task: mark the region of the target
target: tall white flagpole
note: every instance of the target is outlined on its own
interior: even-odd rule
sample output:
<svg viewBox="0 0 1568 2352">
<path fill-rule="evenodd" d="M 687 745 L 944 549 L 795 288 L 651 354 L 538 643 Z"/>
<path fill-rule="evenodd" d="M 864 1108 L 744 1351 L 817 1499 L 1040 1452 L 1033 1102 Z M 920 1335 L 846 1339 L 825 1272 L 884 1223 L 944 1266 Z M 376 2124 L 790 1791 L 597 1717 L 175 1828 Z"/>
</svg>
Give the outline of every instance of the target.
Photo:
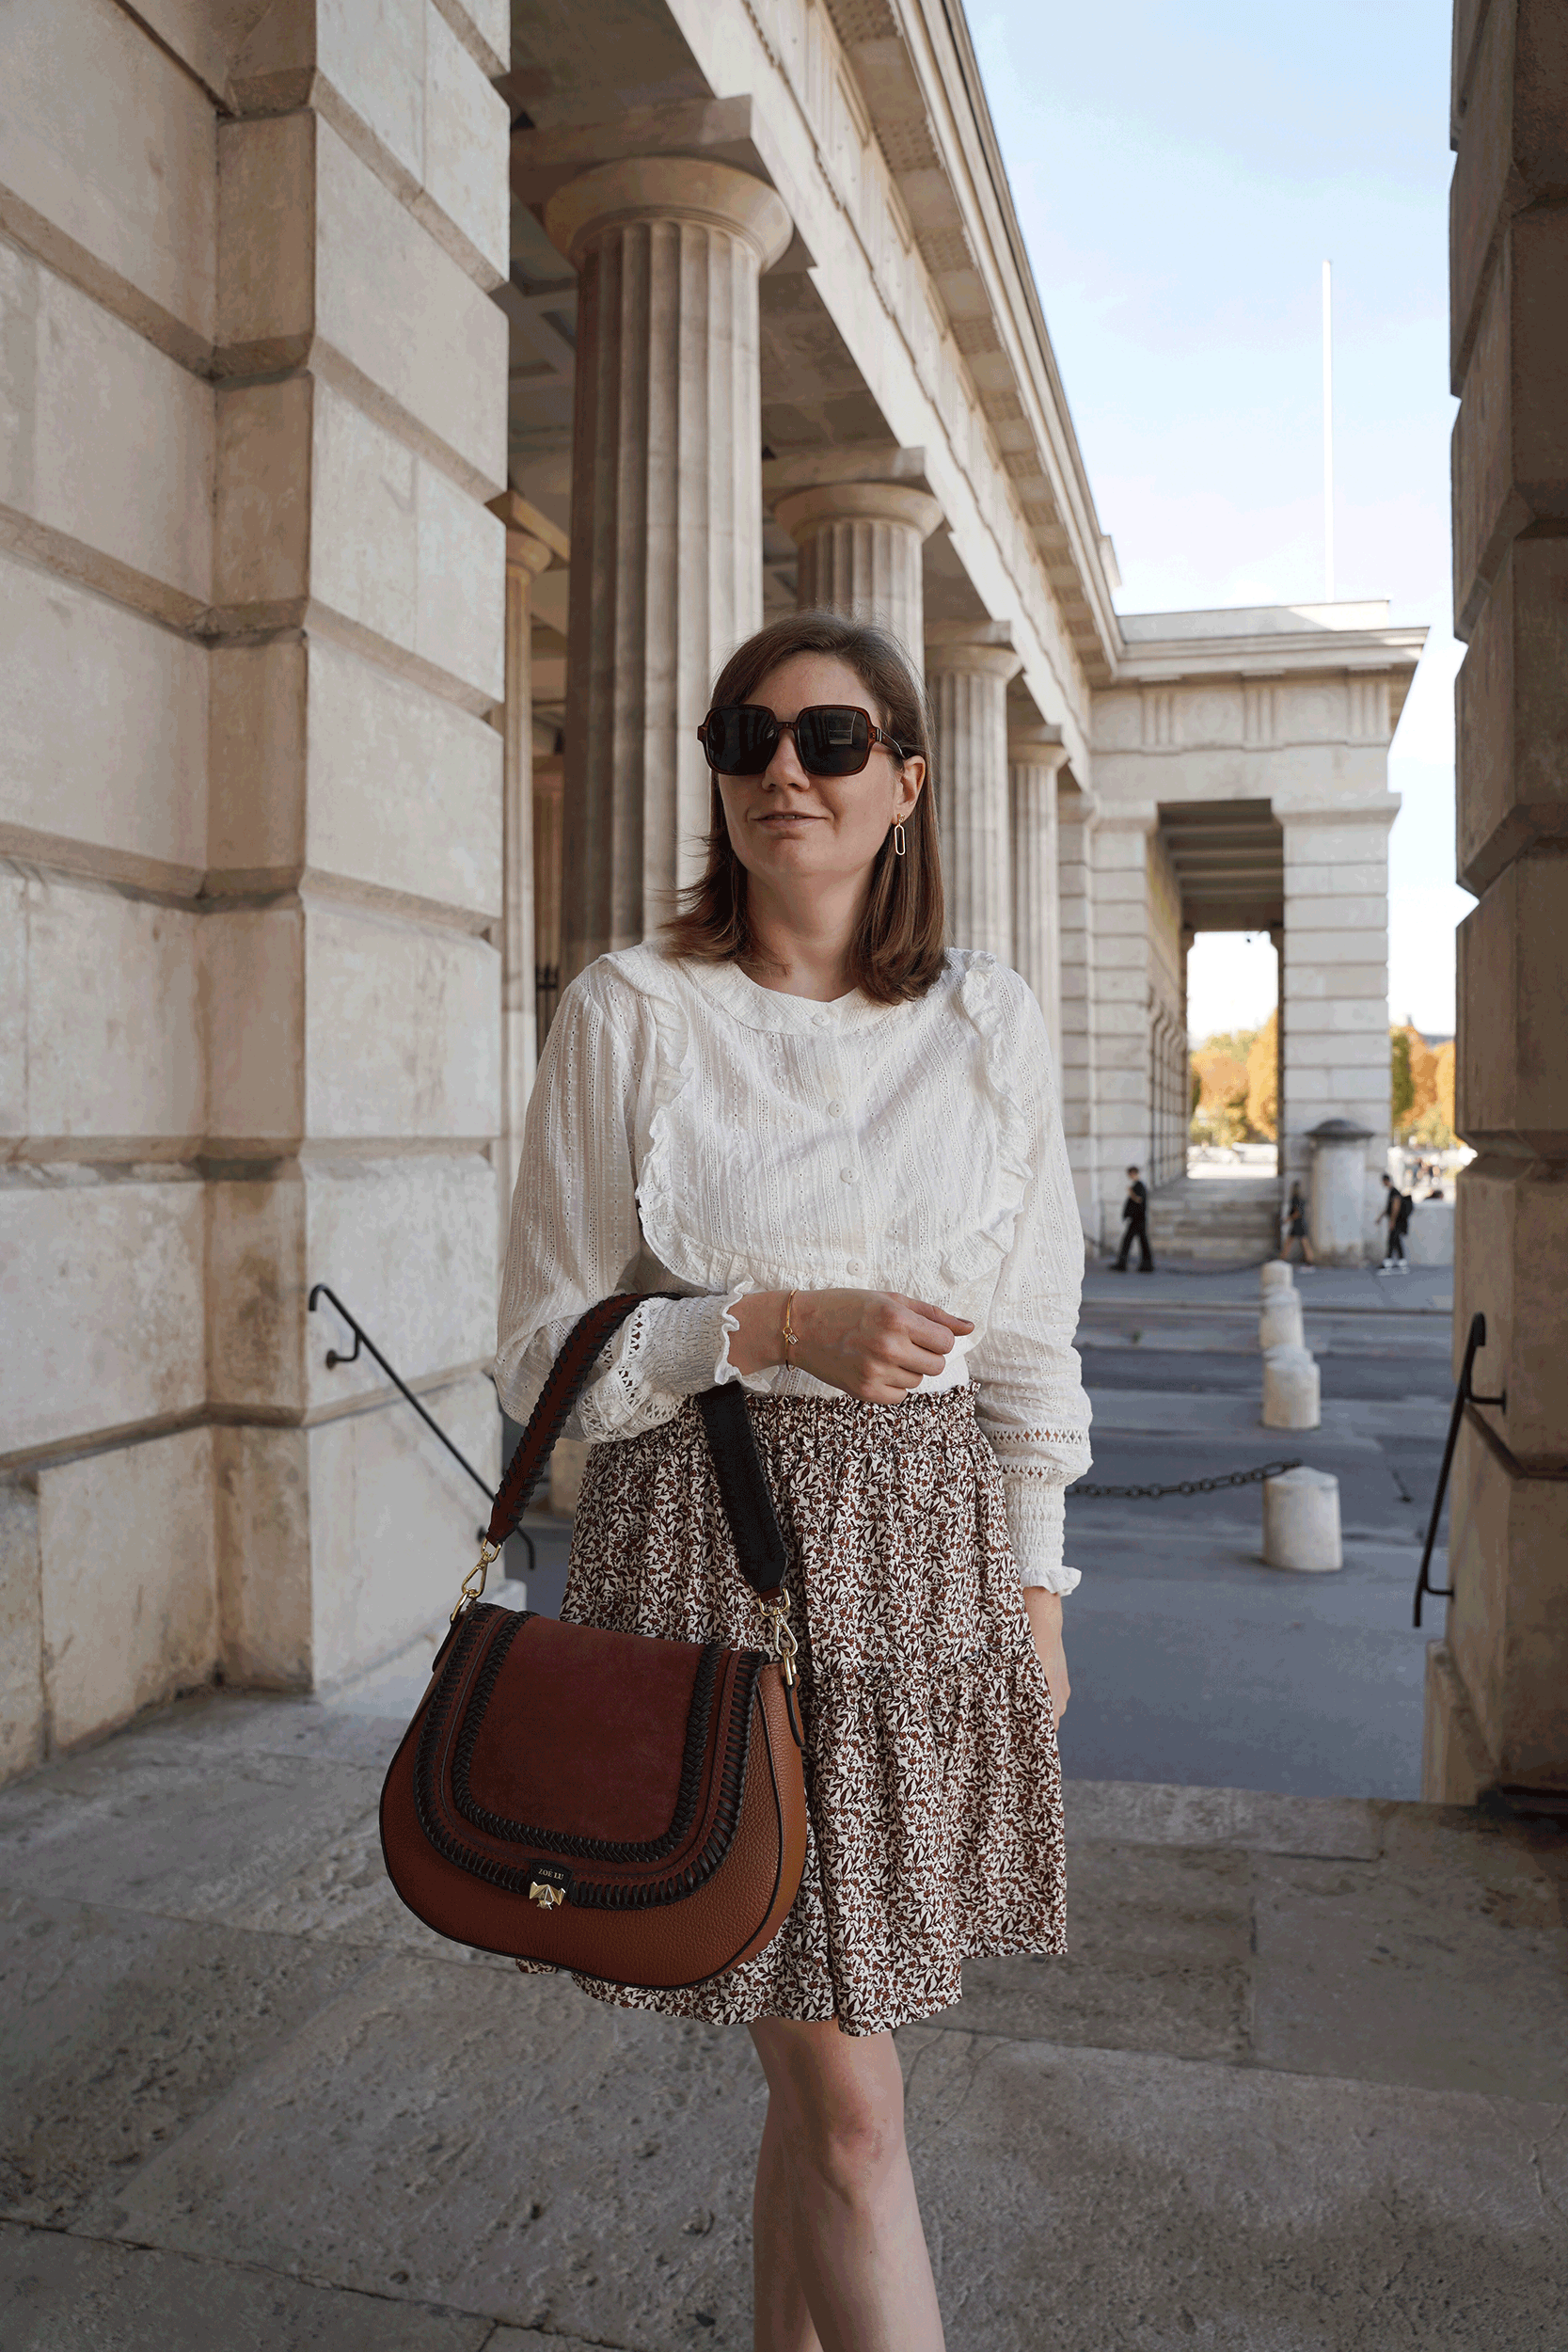
<svg viewBox="0 0 1568 2352">
<path fill-rule="evenodd" d="M 1324 259 L 1322 273 L 1323 339 L 1323 447 L 1324 602 L 1335 600 L 1333 437 L 1332 280 L 1330 262 Z"/>
</svg>

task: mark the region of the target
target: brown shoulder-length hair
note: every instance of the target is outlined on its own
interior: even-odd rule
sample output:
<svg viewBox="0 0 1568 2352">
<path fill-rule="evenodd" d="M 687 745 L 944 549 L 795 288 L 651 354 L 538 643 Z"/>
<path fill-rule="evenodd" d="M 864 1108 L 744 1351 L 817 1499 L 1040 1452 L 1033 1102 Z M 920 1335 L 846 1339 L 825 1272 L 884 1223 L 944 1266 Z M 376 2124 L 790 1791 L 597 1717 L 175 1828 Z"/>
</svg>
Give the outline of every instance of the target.
<svg viewBox="0 0 1568 2352">
<path fill-rule="evenodd" d="M 872 704 L 872 715 L 906 752 L 926 761 L 926 781 L 906 826 L 907 855 L 895 855 L 891 833 L 876 855 L 850 954 L 850 979 L 873 1000 L 889 1004 L 919 997 L 943 968 L 945 914 L 934 796 L 929 721 L 924 689 L 911 661 L 892 634 L 879 627 L 819 609 L 783 616 L 749 638 L 731 657 L 713 686 L 713 706 L 744 705 L 775 669 L 798 654 L 834 656 L 855 672 Z M 680 910 L 662 930 L 663 945 L 675 956 L 711 962 L 739 960 L 752 945 L 747 914 L 747 876 L 730 843 L 717 777 L 713 777 L 706 869 L 683 894 Z"/>
</svg>

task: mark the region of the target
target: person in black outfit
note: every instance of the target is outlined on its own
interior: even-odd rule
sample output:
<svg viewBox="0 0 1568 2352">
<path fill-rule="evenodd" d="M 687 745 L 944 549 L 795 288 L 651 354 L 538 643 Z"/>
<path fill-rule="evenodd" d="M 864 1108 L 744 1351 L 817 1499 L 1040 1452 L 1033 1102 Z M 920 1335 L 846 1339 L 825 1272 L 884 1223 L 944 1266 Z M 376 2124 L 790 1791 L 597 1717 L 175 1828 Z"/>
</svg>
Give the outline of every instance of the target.
<svg viewBox="0 0 1568 2352">
<path fill-rule="evenodd" d="M 1112 1270 L 1126 1271 L 1131 1248 L 1135 1237 L 1140 1248 L 1139 1272 L 1153 1272 L 1154 1264 L 1147 1232 L 1148 1191 L 1139 1177 L 1138 1168 L 1133 1165 L 1127 1169 L 1128 1189 L 1123 1207 L 1124 1226 L 1119 1253 Z"/>
<path fill-rule="evenodd" d="M 1385 1205 L 1378 1221 L 1386 1223 L 1388 1231 L 1387 1249 L 1379 1272 L 1409 1271 L 1403 1245 L 1414 1204 L 1412 1196 L 1402 1191 L 1385 1173 L 1382 1180 L 1385 1190 Z"/>
</svg>

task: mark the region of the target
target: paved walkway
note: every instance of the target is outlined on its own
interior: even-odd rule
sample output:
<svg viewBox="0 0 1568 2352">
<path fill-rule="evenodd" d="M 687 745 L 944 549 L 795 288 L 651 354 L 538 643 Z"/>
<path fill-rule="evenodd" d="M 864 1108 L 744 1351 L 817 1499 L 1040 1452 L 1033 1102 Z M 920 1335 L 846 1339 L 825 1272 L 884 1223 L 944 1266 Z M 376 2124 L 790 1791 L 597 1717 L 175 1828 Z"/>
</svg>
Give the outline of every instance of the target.
<svg viewBox="0 0 1568 2352">
<path fill-rule="evenodd" d="M 185 1704 L 0 1796 L 0 2002 L 4 2002 L 0 2340 L 9 2352 L 524 2352 L 591 2344 L 643 2352 L 750 2345 L 748 2190 L 763 2087 L 743 2031 L 664 2025 L 437 1942 L 397 1905 L 378 1859 L 374 1801 L 401 1718 L 372 1711 L 420 1678 L 421 1654 L 332 1705 L 221 1695 Z M 1083 1782 L 1070 1788 L 1072 1958 L 972 1964 L 962 2006 L 901 2036 L 912 2147 L 953 2352 L 1155 2352 L 1194 2344 L 1246 2352 L 1560 2352 L 1568 2277 L 1568 2007 L 1563 1981 L 1564 1840 L 1541 1828 L 1414 1806 Z"/>
<path fill-rule="evenodd" d="M 1302 1288 L 1329 1404 L 1323 1431 L 1286 1438 L 1257 1427 L 1256 1278 L 1091 1278 L 1083 1335 L 1100 1482 L 1163 1481 L 1296 1452 L 1341 1475 L 1348 1565 L 1338 1577 L 1282 1577 L 1259 1564 L 1257 1488 L 1155 1504 L 1070 1503 L 1072 1704 L 1068 1716 L 1070 1958 L 972 1963 L 959 2007 L 900 2036 L 913 2153 L 953 2352 L 1562 2352 L 1568 2292 L 1568 1836 L 1547 1825 L 1396 1802 L 1418 1785 L 1421 1648 L 1407 1609 L 1449 1381 L 1448 1315 L 1420 1288 L 1333 1275 Z M 185 1703 L 0 1795 L 0 2343 L 7 2352 L 568 2352 L 576 2344 L 650 2352 L 750 2345 L 750 2182 L 764 2090 L 744 2032 L 660 2023 L 439 1942 L 401 1909 L 382 1872 L 374 1814 L 384 1766 L 425 1682 L 426 1645 L 325 1702 L 216 1694 Z M 549 1600 L 564 1531 L 540 1520 L 536 1602 Z"/>
</svg>

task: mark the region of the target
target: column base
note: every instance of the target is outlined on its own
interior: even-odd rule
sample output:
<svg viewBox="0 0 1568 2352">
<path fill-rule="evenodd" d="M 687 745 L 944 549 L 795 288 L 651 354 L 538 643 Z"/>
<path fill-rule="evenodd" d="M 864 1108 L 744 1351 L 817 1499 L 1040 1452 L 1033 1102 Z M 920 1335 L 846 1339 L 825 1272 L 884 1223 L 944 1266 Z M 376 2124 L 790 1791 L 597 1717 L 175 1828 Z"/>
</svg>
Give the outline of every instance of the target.
<svg viewBox="0 0 1568 2352">
<path fill-rule="evenodd" d="M 1469 1806 L 1500 1777 L 1451 1655 L 1445 1642 L 1435 1641 L 1427 1645 L 1425 1679 L 1421 1795 L 1424 1802 Z"/>
</svg>

